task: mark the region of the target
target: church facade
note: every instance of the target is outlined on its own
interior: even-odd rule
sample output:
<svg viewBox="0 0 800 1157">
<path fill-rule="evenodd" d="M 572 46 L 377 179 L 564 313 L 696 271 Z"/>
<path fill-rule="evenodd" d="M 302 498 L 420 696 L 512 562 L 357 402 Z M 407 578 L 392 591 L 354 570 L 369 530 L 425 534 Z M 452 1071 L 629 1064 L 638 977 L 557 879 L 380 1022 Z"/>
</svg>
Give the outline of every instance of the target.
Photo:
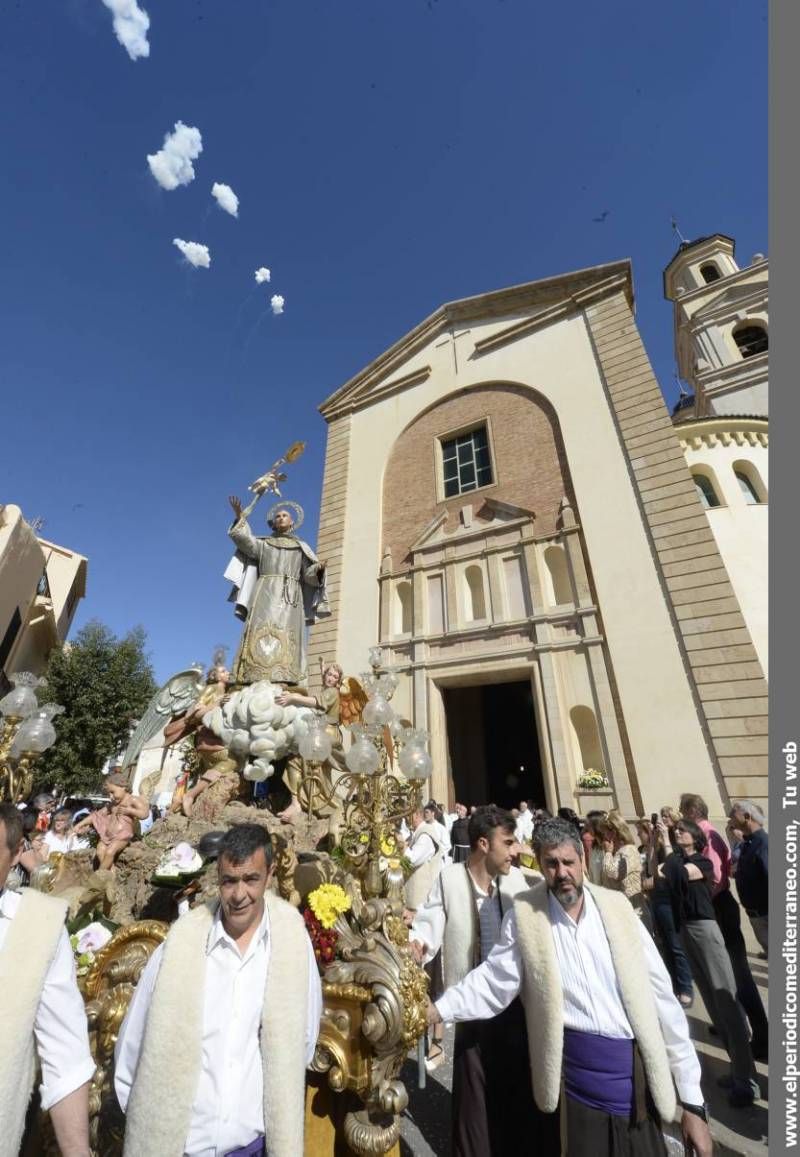
<svg viewBox="0 0 800 1157">
<path fill-rule="evenodd" d="M 401 680 L 394 702 L 400 713 L 431 732 L 432 796 L 451 802 L 513 804 L 524 796 L 553 809 L 619 806 L 626 815 L 648 814 L 690 788 L 703 794 L 718 817 L 732 796 L 766 797 L 765 678 L 758 652 L 689 464 L 683 432 L 668 412 L 635 325 L 630 264 L 623 261 L 445 304 L 330 397 L 321 408 L 328 430 L 318 553 L 327 560 L 332 617 L 311 629 L 310 671 L 335 658 L 352 675 L 364 669 L 368 648 L 378 643 Z M 608 789 L 582 791 L 581 776 L 591 768 L 605 773 Z"/>
</svg>

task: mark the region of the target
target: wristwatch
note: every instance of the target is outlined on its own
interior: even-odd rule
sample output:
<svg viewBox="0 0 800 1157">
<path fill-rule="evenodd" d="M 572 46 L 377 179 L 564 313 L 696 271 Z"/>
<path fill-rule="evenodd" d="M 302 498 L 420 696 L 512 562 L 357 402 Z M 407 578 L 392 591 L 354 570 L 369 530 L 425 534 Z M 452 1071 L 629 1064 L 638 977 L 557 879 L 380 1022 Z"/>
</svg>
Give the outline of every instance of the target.
<svg viewBox="0 0 800 1157">
<path fill-rule="evenodd" d="M 686 1111 L 691 1113 L 701 1118 L 706 1123 L 708 1123 L 708 1108 L 705 1103 L 698 1105 L 691 1104 L 681 1101 L 680 1103 L 682 1108 Z"/>
</svg>

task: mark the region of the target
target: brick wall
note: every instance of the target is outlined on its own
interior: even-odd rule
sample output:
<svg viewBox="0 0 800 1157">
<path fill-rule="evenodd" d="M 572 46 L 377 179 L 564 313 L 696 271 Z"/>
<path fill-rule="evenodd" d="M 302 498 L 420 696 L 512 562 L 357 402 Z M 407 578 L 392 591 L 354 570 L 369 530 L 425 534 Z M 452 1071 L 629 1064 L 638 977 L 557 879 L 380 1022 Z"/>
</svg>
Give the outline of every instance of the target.
<svg viewBox="0 0 800 1157">
<path fill-rule="evenodd" d="M 389 458 L 383 483 L 383 552 L 390 547 L 394 568 L 401 568 L 410 548 L 428 524 L 445 509 L 454 513 L 468 501 L 478 510 L 486 497 L 505 501 L 534 511 L 537 534 L 555 533 L 559 505 L 564 495 L 569 493 L 568 474 L 555 418 L 548 404 L 529 391 L 508 384 L 467 390 L 450 396 L 423 414 L 398 436 Z M 436 439 L 451 432 L 485 423 L 489 418 L 495 483 L 478 491 L 437 502 L 437 468 Z"/>
</svg>

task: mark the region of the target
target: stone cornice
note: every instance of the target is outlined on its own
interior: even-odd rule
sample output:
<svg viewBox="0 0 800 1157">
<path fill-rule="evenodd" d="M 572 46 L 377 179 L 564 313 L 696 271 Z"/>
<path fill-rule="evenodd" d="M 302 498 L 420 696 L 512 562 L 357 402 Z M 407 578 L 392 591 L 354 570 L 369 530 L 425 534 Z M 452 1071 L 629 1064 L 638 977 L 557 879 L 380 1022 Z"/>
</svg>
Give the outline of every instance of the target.
<svg viewBox="0 0 800 1157">
<path fill-rule="evenodd" d="M 493 335 L 475 343 L 474 353 L 479 356 L 492 351 L 579 311 L 596 301 L 618 289 L 625 288 L 628 279 L 625 274 L 609 278 L 583 291 L 573 294 L 530 318 L 525 319 Z"/>
<path fill-rule="evenodd" d="M 532 320 L 537 325 L 536 319 L 556 308 L 564 313 L 581 309 L 590 301 L 622 287 L 633 307 L 631 262 L 627 259 L 458 300 L 442 305 L 325 400 L 318 408 L 328 422 L 342 415 L 371 404 L 409 386 L 409 373 L 392 382 L 381 384 L 388 375 L 404 366 L 435 337 L 460 322 L 500 318 L 528 310 L 539 310 Z"/>
<path fill-rule="evenodd" d="M 735 445 L 768 446 L 768 420 L 758 418 L 730 418 L 720 415 L 680 425 L 675 428 L 683 449 L 699 449 L 703 446 L 711 447 Z"/>
</svg>

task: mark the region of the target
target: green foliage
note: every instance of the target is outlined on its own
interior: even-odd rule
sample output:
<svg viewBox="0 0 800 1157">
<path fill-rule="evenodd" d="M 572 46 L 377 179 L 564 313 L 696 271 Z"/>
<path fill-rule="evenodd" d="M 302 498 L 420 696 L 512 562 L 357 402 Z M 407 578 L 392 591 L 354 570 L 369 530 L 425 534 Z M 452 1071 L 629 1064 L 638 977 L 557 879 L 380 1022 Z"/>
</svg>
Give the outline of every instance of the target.
<svg viewBox="0 0 800 1157">
<path fill-rule="evenodd" d="M 105 761 L 127 737 L 131 720 L 140 717 L 157 688 L 146 650 L 146 634 L 140 626 L 118 639 L 108 627 L 94 619 L 79 631 L 73 641 L 51 655 L 45 677 L 46 683 L 37 690 L 40 701 L 61 703 L 66 711 L 54 721 L 58 737 L 54 746 L 36 763 L 35 788 L 58 783 L 71 795 L 96 790 L 100 783 L 100 771 Z"/>
</svg>

